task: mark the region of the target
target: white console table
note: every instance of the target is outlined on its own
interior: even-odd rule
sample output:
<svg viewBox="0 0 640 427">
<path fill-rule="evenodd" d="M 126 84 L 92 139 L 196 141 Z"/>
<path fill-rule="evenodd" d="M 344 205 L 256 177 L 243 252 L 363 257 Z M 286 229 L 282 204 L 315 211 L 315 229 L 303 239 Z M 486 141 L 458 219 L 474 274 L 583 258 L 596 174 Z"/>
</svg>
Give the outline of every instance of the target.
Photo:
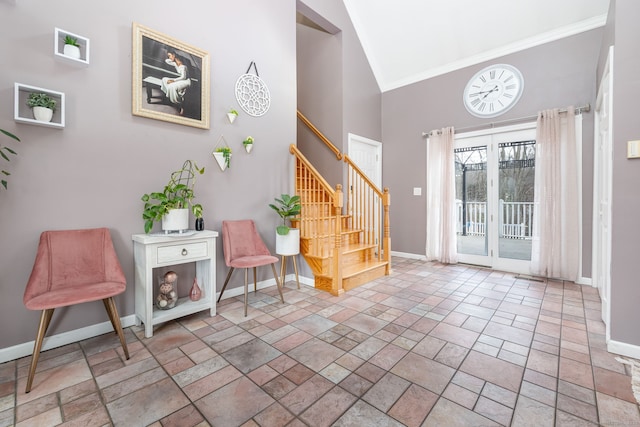
<svg viewBox="0 0 640 427">
<path fill-rule="evenodd" d="M 198 312 L 209 309 L 211 317 L 216 315 L 216 239 L 219 233 L 215 231 L 204 230 L 177 235 L 149 234 L 136 234 L 131 237 L 134 243 L 135 277 L 135 303 L 136 325 L 145 324 L 145 337 L 150 338 L 153 334 L 153 326 L 157 324 Z M 154 290 L 157 286 L 153 273 L 154 268 L 195 262 L 196 276 L 199 285 L 204 293 L 199 301 L 191 301 L 189 296 L 180 298 L 175 307 L 167 310 L 157 309 L 154 303 Z"/>
</svg>

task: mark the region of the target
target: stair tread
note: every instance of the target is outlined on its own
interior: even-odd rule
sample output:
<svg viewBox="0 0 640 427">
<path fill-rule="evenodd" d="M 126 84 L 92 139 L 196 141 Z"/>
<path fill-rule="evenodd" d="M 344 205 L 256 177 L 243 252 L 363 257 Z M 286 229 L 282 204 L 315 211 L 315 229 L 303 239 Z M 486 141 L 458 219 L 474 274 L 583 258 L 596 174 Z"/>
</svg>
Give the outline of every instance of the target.
<svg viewBox="0 0 640 427">
<path fill-rule="evenodd" d="M 386 261 L 373 261 L 369 260 L 371 261 L 367 261 L 356 263 L 351 264 L 342 268 L 342 273 L 343 279 L 352 277 L 357 274 L 385 266 L 389 263 Z M 318 275 L 321 277 L 330 277 L 323 275 Z"/>
</svg>

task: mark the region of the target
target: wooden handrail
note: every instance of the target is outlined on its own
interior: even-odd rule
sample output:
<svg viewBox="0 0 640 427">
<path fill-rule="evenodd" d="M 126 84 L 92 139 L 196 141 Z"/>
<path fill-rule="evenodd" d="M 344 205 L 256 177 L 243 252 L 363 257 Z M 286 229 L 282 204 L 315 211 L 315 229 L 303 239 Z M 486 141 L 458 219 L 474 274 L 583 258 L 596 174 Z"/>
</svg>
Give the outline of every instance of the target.
<svg viewBox="0 0 640 427">
<path fill-rule="evenodd" d="M 322 176 L 304 156 L 297 147 L 293 144 L 291 144 L 289 149 L 290 153 L 294 155 L 297 159 L 301 161 L 304 165 L 312 174 L 317 181 L 320 182 L 324 190 L 333 195 L 335 191 L 327 182 Z"/>
<path fill-rule="evenodd" d="M 326 137 L 298 110 L 297 111 L 297 116 L 319 139 L 335 154 L 337 159 L 340 160 L 342 159 L 342 154 L 338 148 Z"/>
</svg>

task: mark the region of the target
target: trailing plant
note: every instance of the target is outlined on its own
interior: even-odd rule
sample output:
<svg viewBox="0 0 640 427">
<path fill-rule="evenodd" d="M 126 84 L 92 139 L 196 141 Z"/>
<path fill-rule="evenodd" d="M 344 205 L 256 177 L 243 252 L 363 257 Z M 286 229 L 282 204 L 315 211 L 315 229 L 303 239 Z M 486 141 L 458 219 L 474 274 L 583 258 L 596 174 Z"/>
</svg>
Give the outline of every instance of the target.
<svg viewBox="0 0 640 427">
<path fill-rule="evenodd" d="M 55 111 L 56 101 L 47 94 L 45 93 L 40 93 L 34 92 L 30 93 L 27 101 L 27 105 L 32 108 L 35 107 L 43 107 L 48 108 Z"/>
<path fill-rule="evenodd" d="M 69 35 L 66 35 L 65 38 L 64 42 L 66 45 L 70 45 L 78 47 L 80 47 L 80 46 L 77 42 L 77 38 L 73 37 Z"/>
<path fill-rule="evenodd" d="M 18 155 L 15 151 L 9 147 L 0 145 L 0 156 L 9 163 L 10 161 L 9 154 L 14 155 Z M 0 174 L 5 175 L 0 180 L 0 184 L 7 190 L 8 182 L 4 177 L 8 176 L 11 174 L 4 170 L 0 170 Z M 19 142 L 21 140 L 17 136 L 5 130 L 0 129 L 0 133 L 1 133 Z"/>
<path fill-rule="evenodd" d="M 163 216 L 172 209 L 179 209 L 191 207 L 192 212 L 196 218 L 202 217 L 203 207 L 199 204 L 195 204 L 191 201 L 195 198 L 194 189 L 197 175 L 200 175 L 204 173 L 205 168 L 200 168 L 190 160 L 186 160 L 181 169 L 173 172 L 168 183 L 164 188 L 162 192 L 154 192 L 143 195 L 141 199 L 144 203 L 144 207 L 142 217 L 145 222 L 145 233 L 149 233 L 153 227 L 154 222 L 158 222 L 162 220 Z"/>
<path fill-rule="evenodd" d="M 229 114 L 233 114 L 237 116 L 239 115 L 238 111 L 232 108 L 228 111 Z"/>
<path fill-rule="evenodd" d="M 226 168 L 230 168 L 230 160 L 232 152 L 231 148 L 226 146 L 224 147 L 220 147 L 216 149 L 216 152 L 219 152 L 223 154 L 223 157 L 225 161 Z"/>
<path fill-rule="evenodd" d="M 243 145 L 246 146 L 254 143 L 254 139 L 250 136 L 246 136 L 248 137 L 244 140 L 243 141 Z"/>
<path fill-rule="evenodd" d="M 287 194 L 282 194 L 280 198 L 274 198 L 276 204 L 269 204 L 269 207 L 276 211 L 283 220 L 283 225 L 278 226 L 276 230 L 279 235 L 287 235 L 290 229 L 287 225 L 287 220 L 300 214 L 301 210 L 300 197 L 296 195 L 292 196 Z"/>
</svg>

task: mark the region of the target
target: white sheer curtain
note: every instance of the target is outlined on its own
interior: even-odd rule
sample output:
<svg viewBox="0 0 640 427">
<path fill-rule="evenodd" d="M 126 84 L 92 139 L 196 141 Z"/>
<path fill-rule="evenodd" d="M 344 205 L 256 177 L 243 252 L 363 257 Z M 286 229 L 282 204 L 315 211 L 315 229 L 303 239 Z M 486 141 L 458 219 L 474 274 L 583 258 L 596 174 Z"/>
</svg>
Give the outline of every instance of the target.
<svg viewBox="0 0 640 427">
<path fill-rule="evenodd" d="M 580 233 L 581 227 L 580 185 L 579 174 L 580 149 L 576 136 L 576 126 L 581 124 L 581 116 L 576 120 L 574 107 L 568 107 L 566 111 L 561 113 L 558 109 L 540 111 L 537 120 L 534 211 L 531 273 L 541 276 L 576 281 L 579 276 L 581 245 Z"/>
<path fill-rule="evenodd" d="M 426 239 L 426 259 L 435 260 L 445 263 L 457 263 L 455 224 L 455 175 L 454 152 L 454 131 L 453 126 L 430 132 L 427 142 L 427 166 L 426 197 L 427 202 L 426 225 L 427 230 Z"/>
</svg>

